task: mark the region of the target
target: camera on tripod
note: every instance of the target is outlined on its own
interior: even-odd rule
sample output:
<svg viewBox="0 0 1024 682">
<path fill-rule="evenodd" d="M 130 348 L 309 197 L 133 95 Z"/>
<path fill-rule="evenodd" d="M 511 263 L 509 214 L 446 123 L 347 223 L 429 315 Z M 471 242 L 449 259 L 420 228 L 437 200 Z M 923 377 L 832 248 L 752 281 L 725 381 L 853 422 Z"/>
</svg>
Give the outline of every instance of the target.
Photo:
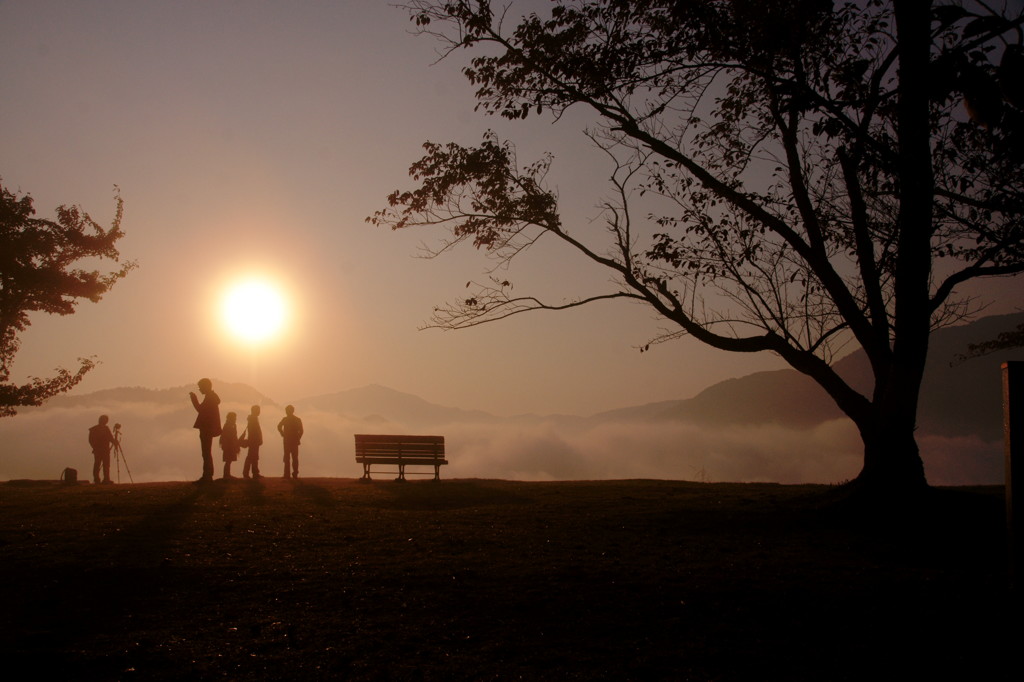
<svg viewBox="0 0 1024 682">
<path fill-rule="evenodd" d="M 122 427 L 121 423 L 115 423 L 112 433 L 113 439 L 112 447 L 114 456 L 118 480 L 120 483 L 120 464 L 123 460 L 130 482 L 134 483 L 121 443 Z"/>
</svg>

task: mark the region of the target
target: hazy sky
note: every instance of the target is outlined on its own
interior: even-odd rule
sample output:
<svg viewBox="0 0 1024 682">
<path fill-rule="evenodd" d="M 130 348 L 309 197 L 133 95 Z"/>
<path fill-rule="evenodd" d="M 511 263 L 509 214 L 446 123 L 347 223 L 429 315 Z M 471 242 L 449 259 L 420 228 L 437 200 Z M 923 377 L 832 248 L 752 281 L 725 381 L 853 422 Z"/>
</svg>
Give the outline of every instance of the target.
<svg viewBox="0 0 1024 682">
<path fill-rule="evenodd" d="M 545 118 L 514 124 L 473 112 L 472 90 L 453 59 L 432 66 L 437 44 L 410 35 L 408 16 L 381 0 L 177 2 L 0 0 L 0 174 L 6 187 L 33 195 L 38 215 L 51 218 L 57 204 L 80 204 L 105 226 L 113 216 L 115 183 L 125 201 L 123 255 L 140 265 L 99 304 L 83 304 L 71 318 L 35 317 L 15 366 L 15 379 L 50 374 L 56 365 L 73 366 L 78 356 L 97 355 L 101 363 L 75 392 L 129 385 L 163 388 L 192 382 L 203 376 L 246 382 L 281 402 L 377 382 L 439 403 L 509 414 L 528 412 L 586 413 L 644 402 L 689 397 L 718 380 L 784 365 L 774 356 L 724 354 L 687 340 L 636 351 L 663 327 L 645 308 L 611 302 L 572 312 L 533 314 L 462 332 L 418 331 L 434 306 L 457 296 L 488 265 L 482 255 L 468 250 L 436 260 L 417 259 L 418 246 L 441 234 L 393 232 L 364 223 L 392 190 L 411 186 L 405 172 L 425 141 L 475 143 L 489 127 L 516 141 L 523 161 L 550 149 L 556 156 L 551 178 L 563 201 L 565 222 L 582 230 L 595 215 L 608 170 L 580 131 L 586 112 L 573 112 L 555 127 Z M 291 330 L 274 344 L 253 351 L 223 332 L 216 305 L 228 284 L 251 272 L 279 281 L 292 305 Z M 515 279 L 532 292 L 556 294 L 607 288 L 607 276 L 559 252 L 537 252 Z M 990 312 L 1014 310 L 1005 299 Z"/>
</svg>

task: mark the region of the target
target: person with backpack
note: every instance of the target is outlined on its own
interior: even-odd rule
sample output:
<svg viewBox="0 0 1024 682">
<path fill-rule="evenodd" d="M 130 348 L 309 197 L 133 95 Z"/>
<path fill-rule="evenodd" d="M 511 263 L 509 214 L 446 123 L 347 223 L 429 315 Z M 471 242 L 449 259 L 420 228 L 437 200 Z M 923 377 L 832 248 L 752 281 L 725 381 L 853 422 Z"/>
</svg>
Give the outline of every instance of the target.
<svg viewBox="0 0 1024 682">
<path fill-rule="evenodd" d="M 243 479 L 249 479 L 251 474 L 254 479 L 262 478 L 259 469 L 259 449 L 263 442 L 261 426 L 259 421 L 260 405 L 252 405 L 250 414 L 247 418 L 247 426 L 242 438 L 248 448 L 247 455 L 243 467 Z"/>
</svg>

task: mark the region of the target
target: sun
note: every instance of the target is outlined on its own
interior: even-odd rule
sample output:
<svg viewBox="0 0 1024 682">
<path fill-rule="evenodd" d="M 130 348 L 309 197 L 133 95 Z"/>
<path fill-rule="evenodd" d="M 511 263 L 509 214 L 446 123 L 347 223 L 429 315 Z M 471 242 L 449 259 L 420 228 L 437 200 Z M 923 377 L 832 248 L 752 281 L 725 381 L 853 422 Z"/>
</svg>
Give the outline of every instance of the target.
<svg viewBox="0 0 1024 682">
<path fill-rule="evenodd" d="M 222 302 L 222 318 L 227 330 L 243 341 L 254 344 L 262 343 L 271 340 L 282 332 L 287 319 L 287 307 L 285 298 L 280 289 L 268 280 L 254 278 L 241 281 L 231 286 L 224 295 Z"/>
</svg>

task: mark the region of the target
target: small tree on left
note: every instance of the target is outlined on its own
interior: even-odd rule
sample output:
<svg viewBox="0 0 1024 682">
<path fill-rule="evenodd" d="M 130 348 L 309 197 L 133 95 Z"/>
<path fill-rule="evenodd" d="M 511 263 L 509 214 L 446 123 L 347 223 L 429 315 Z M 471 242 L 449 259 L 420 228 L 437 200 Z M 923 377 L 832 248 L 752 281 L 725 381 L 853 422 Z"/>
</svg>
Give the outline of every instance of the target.
<svg viewBox="0 0 1024 682">
<path fill-rule="evenodd" d="M 120 228 L 124 204 L 119 193 L 115 193 L 116 211 L 111 227 L 104 229 L 79 207 L 62 205 L 56 209 L 56 220 L 36 218 L 31 195 L 18 196 L 0 184 L 0 417 L 15 415 L 17 407 L 39 405 L 46 400 L 75 386 L 96 363 L 92 359 L 80 357 L 77 372 L 58 367 L 56 376 L 48 378 L 31 377 L 29 383 L 18 385 L 10 381 L 11 364 L 20 346 L 19 334 L 31 324 L 30 314 L 38 311 L 50 314 L 68 315 L 74 312 L 79 300 L 86 299 L 95 302 L 135 266 L 135 262 L 122 262 L 115 243 L 124 235 Z M 106 271 L 86 269 L 82 263 L 94 263 L 98 260 L 110 260 L 117 265 Z"/>
</svg>

